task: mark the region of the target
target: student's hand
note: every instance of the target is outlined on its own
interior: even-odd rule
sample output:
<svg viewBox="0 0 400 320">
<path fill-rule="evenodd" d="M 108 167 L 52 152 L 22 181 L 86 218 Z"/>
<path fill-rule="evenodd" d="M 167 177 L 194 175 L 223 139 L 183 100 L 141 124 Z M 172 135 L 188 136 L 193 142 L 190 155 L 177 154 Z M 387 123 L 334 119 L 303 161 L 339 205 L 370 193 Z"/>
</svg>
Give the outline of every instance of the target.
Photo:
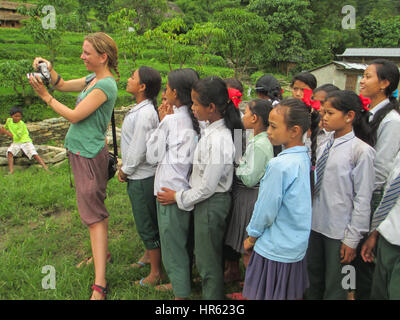
<svg viewBox="0 0 400 320">
<path fill-rule="evenodd" d="M 160 189 L 164 192 L 158 192 L 157 195 L 157 199 L 161 204 L 162 205 L 168 205 L 176 203 L 175 197 L 176 191 L 166 188 L 165 189 L 164 187 Z"/>
<path fill-rule="evenodd" d="M 361 256 L 364 262 L 373 262 L 375 258 L 373 251 L 374 247 L 375 248 L 378 236 L 378 232 L 375 230 L 374 230 L 367 239 L 364 243 L 361 249 Z"/>
<path fill-rule="evenodd" d="M 166 114 L 166 106 L 162 104 L 158 107 L 158 113 L 160 121 L 160 123 L 165 116 Z"/>
<path fill-rule="evenodd" d="M 245 239 L 243 244 L 244 248 L 244 249 L 246 252 L 250 252 L 253 248 L 256 240 L 257 239 L 253 237 L 249 237 Z"/>
<path fill-rule="evenodd" d="M 127 182 L 127 175 L 120 169 L 119 168 L 118 175 L 118 180 L 122 183 Z"/>
<path fill-rule="evenodd" d="M 356 256 L 356 249 L 354 249 L 342 243 L 340 251 L 340 258 L 343 260 L 340 260 L 340 263 L 345 264 L 351 263 L 355 258 Z"/>
</svg>

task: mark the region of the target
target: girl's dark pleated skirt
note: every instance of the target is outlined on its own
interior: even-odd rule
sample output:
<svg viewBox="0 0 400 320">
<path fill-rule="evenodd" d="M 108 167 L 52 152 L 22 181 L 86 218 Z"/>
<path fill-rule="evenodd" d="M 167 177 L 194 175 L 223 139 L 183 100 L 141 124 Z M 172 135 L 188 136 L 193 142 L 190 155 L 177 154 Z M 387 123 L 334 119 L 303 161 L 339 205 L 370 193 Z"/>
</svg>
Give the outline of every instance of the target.
<svg viewBox="0 0 400 320">
<path fill-rule="evenodd" d="M 283 263 L 267 259 L 253 251 L 248 267 L 246 271 L 245 280 L 243 291 L 243 296 L 248 299 L 253 300 L 291 300 L 302 299 L 305 291 L 309 285 L 307 270 L 306 257 L 304 257 L 301 261 L 293 263 Z"/>
<path fill-rule="evenodd" d="M 242 254 L 244 253 L 243 242 L 248 236 L 246 230 L 246 228 L 251 219 L 255 204 L 258 196 L 259 186 L 248 188 L 236 178 L 233 180 L 232 193 L 232 210 L 226 233 L 225 244 L 231 247 L 237 252 Z"/>
</svg>

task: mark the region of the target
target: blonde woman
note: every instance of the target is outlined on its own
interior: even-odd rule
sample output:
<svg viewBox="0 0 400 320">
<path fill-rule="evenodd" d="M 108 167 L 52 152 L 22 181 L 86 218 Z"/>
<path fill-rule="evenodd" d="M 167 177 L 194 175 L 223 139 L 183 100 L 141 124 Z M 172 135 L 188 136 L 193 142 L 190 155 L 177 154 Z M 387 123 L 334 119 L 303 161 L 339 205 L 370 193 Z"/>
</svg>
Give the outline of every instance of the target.
<svg viewBox="0 0 400 320">
<path fill-rule="evenodd" d="M 60 76 L 53 68 L 50 62 L 40 57 L 36 57 L 33 62 L 33 67 L 37 70 L 39 62 L 45 62 L 51 74 L 51 83 L 57 90 L 65 92 L 80 92 L 74 109 L 69 108 L 52 97 L 38 77 L 29 77 L 30 84 L 43 101 L 64 118 L 72 122 L 65 139 L 65 143 L 74 176 L 78 209 L 82 221 L 89 229 L 93 258 L 85 259 L 82 263 L 94 262 L 95 272 L 95 279 L 91 300 L 106 299 L 107 292 L 106 271 L 106 263 L 110 258 L 108 251 L 108 220 L 109 214 L 104 203 L 107 185 L 108 149 L 105 142 L 106 130 L 110 120 L 117 96 L 117 86 L 112 70 L 119 78 L 118 65 L 118 49 L 113 39 L 106 34 L 100 32 L 86 36 L 83 43 L 81 58 L 90 74 L 82 78 L 65 81 Z"/>
</svg>

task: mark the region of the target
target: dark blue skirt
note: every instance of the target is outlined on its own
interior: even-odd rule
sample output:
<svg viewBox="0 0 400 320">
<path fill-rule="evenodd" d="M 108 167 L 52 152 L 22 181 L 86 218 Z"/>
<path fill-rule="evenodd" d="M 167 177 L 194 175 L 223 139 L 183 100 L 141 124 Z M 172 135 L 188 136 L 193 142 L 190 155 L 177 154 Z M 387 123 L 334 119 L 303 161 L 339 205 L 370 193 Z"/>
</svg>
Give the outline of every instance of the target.
<svg viewBox="0 0 400 320">
<path fill-rule="evenodd" d="M 284 263 L 271 260 L 265 258 L 253 251 L 248 267 L 246 271 L 245 280 L 243 291 L 243 296 L 248 299 L 253 300 L 291 300 L 302 299 L 305 291 L 309 287 L 308 272 L 307 274 L 306 256 L 301 261 L 293 263 Z"/>
</svg>

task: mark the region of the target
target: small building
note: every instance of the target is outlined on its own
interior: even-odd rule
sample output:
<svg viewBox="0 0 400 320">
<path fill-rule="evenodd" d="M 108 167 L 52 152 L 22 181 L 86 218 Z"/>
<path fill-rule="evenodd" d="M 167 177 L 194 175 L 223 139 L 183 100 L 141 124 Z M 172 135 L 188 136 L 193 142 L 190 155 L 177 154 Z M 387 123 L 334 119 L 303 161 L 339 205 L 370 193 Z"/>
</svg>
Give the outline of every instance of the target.
<svg viewBox="0 0 400 320">
<path fill-rule="evenodd" d="M 18 7 L 23 6 L 29 8 L 36 5 L 31 4 L 6 1 L 0 1 L 0 27 L 5 28 L 17 28 L 21 27 L 21 21 L 30 17 L 28 16 L 24 16 L 18 13 L 17 11 Z"/>
<path fill-rule="evenodd" d="M 360 63 L 365 64 L 369 64 L 375 59 L 380 58 L 384 58 L 389 60 L 395 63 L 400 66 L 400 48 L 347 48 L 342 55 L 337 55 L 337 57 L 340 57 L 343 62 Z"/>
<path fill-rule="evenodd" d="M 318 67 L 308 71 L 314 75 L 317 80 L 318 86 L 325 84 L 332 84 L 343 90 L 351 90 L 359 93 L 359 83 L 362 76 L 364 72 L 368 65 L 367 64 L 355 63 L 339 61 L 334 61 L 327 64 Z"/>
</svg>

